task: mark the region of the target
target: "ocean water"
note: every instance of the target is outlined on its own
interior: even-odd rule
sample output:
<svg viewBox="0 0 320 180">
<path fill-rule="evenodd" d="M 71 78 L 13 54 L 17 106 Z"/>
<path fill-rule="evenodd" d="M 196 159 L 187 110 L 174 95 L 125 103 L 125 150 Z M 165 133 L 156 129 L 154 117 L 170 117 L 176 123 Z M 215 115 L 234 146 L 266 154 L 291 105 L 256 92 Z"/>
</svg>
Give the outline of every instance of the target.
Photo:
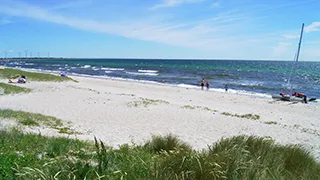
<svg viewBox="0 0 320 180">
<path fill-rule="evenodd" d="M 293 61 L 256 61 L 234 60 L 157 60 L 135 59 L 55 59 L 48 60 L 14 60 L 0 61 L 0 65 L 8 67 L 19 68 L 57 73 L 63 72 L 72 75 L 80 75 L 107 78 L 112 78 L 127 79 L 147 82 L 164 84 L 174 86 L 193 88 L 199 88 L 200 79 L 205 78 L 210 84 L 210 90 L 223 91 L 226 84 L 231 92 L 238 93 L 261 96 L 270 97 L 271 94 L 283 92 L 289 92 L 288 79 L 293 66 Z M 291 81 L 293 86 L 294 91 L 306 93 L 309 97 L 320 98 L 320 62 L 299 62 L 295 71 L 292 75 Z"/>
</svg>

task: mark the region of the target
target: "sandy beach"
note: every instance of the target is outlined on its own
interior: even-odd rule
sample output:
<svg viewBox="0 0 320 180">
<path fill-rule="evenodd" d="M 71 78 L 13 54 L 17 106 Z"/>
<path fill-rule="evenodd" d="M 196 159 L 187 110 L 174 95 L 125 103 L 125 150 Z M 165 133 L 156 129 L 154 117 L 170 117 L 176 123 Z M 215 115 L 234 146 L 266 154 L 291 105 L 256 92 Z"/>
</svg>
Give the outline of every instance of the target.
<svg viewBox="0 0 320 180">
<path fill-rule="evenodd" d="M 152 134 L 164 135 L 170 133 L 176 134 L 183 140 L 191 145 L 196 149 L 200 149 L 212 144 L 223 137 L 228 137 L 238 135 L 254 135 L 272 138 L 282 144 L 300 144 L 311 152 L 319 162 L 320 158 L 320 104 L 306 104 L 275 101 L 271 99 L 240 95 L 224 92 L 204 91 L 179 87 L 175 87 L 137 82 L 131 81 L 82 77 L 72 77 L 80 83 L 70 82 L 53 83 L 49 82 L 32 82 L 18 86 L 22 86 L 33 89 L 32 93 L 4 96 L 0 96 L 0 109 L 6 109 L 19 110 L 53 116 L 63 120 L 71 122 L 71 126 L 82 134 L 69 136 L 91 141 L 95 136 L 103 141 L 108 145 L 116 147 L 121 144 L 134 142 L 141 143 L 150 138 Z M 53 130 L 36 128 L 30 130 L 46 135 L 61 135 Z M 246 114 L 258 115 L 259 119 L 255 120 L 248 117 L 239 117 Z M 5 124 L 3 119 L 0 124 Z"/>
</svg>

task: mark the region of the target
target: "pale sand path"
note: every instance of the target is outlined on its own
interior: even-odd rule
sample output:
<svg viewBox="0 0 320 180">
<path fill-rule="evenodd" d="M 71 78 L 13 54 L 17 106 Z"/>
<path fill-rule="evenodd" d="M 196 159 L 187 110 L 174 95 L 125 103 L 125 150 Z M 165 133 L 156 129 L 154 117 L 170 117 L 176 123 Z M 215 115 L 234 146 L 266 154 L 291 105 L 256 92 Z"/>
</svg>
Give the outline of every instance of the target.
<svg viewBox="0 0 320 180">
<path fill-rule="evenodd" d="M 80 139 L 93 140 L 94 135 L 107 144 L 115 147 L 120 144 L 129 143 L 133 140 L 139 144 L 150 138 L 152 134 L 162 134 L 173 133 L 197 149 L 203 148 L 215 142 L 221 138 L 244 134 L 249 135 L 268 136 L 283 144 L 300 144 L 309 149 L 320 161 L 320 104 L 304 104 L 300 103 L 294 104 L 286 102 L 276 102 L 271 99 L 258 98 L 227 93 L 202 91 L 198 90 L 117 80 L 74 77 L 80 83 L 68 82 L 59 83 L 39 82 L 33 82 L 22 85 L 34 89 L 32 93 L 10 96 L 0 96 L 0 108 L 6 108 L 44 114 L 54 116 L 63 120 L 72 122 L 74 128 L 85 134 L 76 136 Z M 141 101 L 141 98 L 155 99 L 166 101 L 170 103 L 152 104 L 148 106 L 129 107 L 128 103 L 135 101 Z M 221 112 L 227 112 L 233 114 L 258 114 L 261 118 L 256 121 L 243 118 L 224 116 Z M 199 109 L 187 109 L 182 107 L 186 105 L 206 107 L 218 112 Z M 55 131 L 46 130 L 40 130 L 42 134 L 58 135 Z M 268 121 L 274 121 L 278 124 L 264 124 Z"/>
</svg>

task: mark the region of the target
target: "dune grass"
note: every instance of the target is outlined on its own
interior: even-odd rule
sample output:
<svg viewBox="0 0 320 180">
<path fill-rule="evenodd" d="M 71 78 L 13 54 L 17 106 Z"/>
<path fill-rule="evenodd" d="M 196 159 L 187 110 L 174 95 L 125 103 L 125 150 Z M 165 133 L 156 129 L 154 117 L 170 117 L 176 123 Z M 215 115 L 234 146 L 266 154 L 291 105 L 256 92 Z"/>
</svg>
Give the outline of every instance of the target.
<svg viewBox="0 0 320 180">
<path fill-rule="evenodd" d="M 268 125 L 273 124 L 279 124 L 277 122 L 273 121 L 266 121 L 268 122 L 264 122 L 264 124 L 270 124 Z"/>
<path fill-rule="evenodd" d="M 117 149 L 115 149 L 105 146 L 103 142 L 96 140 L 92 143 L 63 138 L 51 138 L 33 134 L 24 134 L 16 130 L 8 131 L 1 130 L 0 143 L 1 150 L 0 157 L 0 179 L 121 179 L 197 179 L 201 180 L 212 179 L 294 179 L 320 179 L 320 165 L 304 150 L 298 146 L 284 146 L 276 144 L 272 140 L 256 137 L 239 136 L 220 140 L 219 142 L 200 151 L 192 150 L 188 145 L 177 138 L 176 136 L 170 135 L 163 137 L 155 136 L 149 141 L 143 145 L 122 145 Z"/>
<path fill-rule="evenodd" d="M 26 93 L 31 92 L 31 89 L 26 88 L 13 85 L 9 84 L 3 83 L 0 82 L 0 95 L 16 94 L 22 93 Z"/>
<path fill-rule="evenodd" d="M 16 78 L 22 75 L 25 75 L 27 79 L 27 80 L 36 81 L 53 81 L 57 82 L 66 81 L 76 81 L 68 77 L 62 77 L 57 75 L 41 73 L 34 72 L 30 72 L 17 69 L 5 68 L 7 69 L 0 69 L 0 78 L 7 79 L 12 78 Z"/>
<path fill-rule="evenodd" d="M 18 121 L 22 125 L 31 127 L 34 126 L 47 127 L 55 129 L 60 133 L 63 134 L 80 134 L 79 132 L 75 131 L 64 125 L 63 121 L 54 117 L 50 116 L 46 116 L 41 114 L 32 113 L 21 111 L 17 111 L 6 109 L 0 109 L 0 118 L 6 119 L 10 119 Z"/>
<path fill-rule="evenodd" d="M 199 109 L 206 111 L 219 112 L 216 110 L 214 110 L 207 107 L 198 106 L 184 105 L 186 106 L 182 106 L 182 108 L 187 109 L 192 109 L 190 110 Z"/>
<path fill-rule="evenodd" d="M 139 106 L 148 107 L 149 105 L 164 104 L 169 104 L 169 102 L 162 100 L 157 100 L 145 98 L 140 98 L 140 100 L 133 101 L 128 103 L 127 106 L 130 107 L 141 107 Z"/>
<path fill-rule="evenodd" d="M 236 114 L 232 114 L 227 112 L 223 112 L 220 114 L 227 116 L 242 118 L 244 118 L 254 120 L 259 120 L 260 118 L 260 116 L 255 114 L 246 114 L 242 115 Z"/>
</svg>

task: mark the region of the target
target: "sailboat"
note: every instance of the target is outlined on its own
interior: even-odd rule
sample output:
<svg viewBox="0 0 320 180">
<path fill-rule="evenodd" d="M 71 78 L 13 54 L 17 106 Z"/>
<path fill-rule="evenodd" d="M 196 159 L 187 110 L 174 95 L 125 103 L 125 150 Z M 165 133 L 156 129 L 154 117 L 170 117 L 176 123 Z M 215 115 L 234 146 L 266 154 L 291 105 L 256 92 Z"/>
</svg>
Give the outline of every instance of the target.
<svg viewBox="0 0 320 180">
<path fill-rule="evenodd" d="M 288 85 L 290 86 L 289 94 L 279 93 L 281 94 L 276 94 L 272 95 L 272 98 L 278 100 L 296 102 L 303 102 L 307 103 L 309 101 L 313 101 L 317 99 L 315 98 L 307 99 L 307 98 L 304 94 L 300 93 L 292 93 L 293 87 L 293 85 L 291 81 L 292 73 L 294 73 L 295 69 L 296 69 L 299 57 L 300 52 L 301 44 L 304 28 L 304 22 L 302 25 L 299 41 L 298 48 L 297 52 L 295 56 L 294 63 L 293 67 L 290 73 L 288 81 Z"/>
</svg>

